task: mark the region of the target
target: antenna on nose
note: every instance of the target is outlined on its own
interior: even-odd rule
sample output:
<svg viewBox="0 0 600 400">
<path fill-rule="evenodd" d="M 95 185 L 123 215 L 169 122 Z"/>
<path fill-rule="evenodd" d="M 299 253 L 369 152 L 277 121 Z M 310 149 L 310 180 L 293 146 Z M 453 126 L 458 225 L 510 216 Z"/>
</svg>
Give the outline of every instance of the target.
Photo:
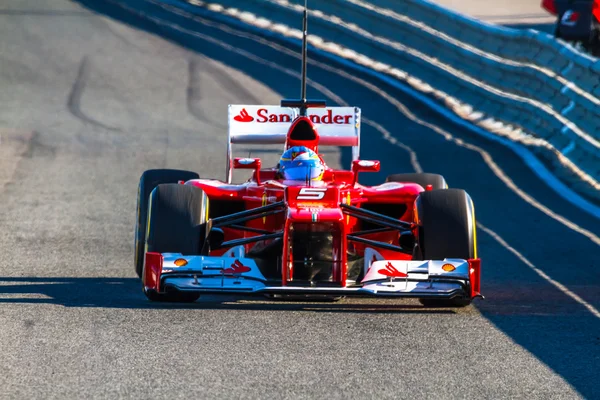
<svg viewBox="0 0 600 400">
<path fill-rule="evenodd" d="M 307 116 L 307 108 L 322 108 L 326 107 L 326 100 L 307 100 L 306 92 L 307 78 L 307 47 L 308 25 L 308 9 L 307 0 L 304 0 L 303 24 L 302 41 L 302 59 L 301 82 L 301 98 L 298 100 L 281 100 L 281 107 L 300 108 L 300 116 Z"/>
<path fill-rule="evenodd" d="M 303 23 L 302 49 L 302 68 L 301 97 L 302 101 L 306 104 L 306 87 L 307 65 L 307 34 L 308 26 L 307 22 L 308 18 L 308 11 L 307 0 L 304 1 Z"/>
</svg>

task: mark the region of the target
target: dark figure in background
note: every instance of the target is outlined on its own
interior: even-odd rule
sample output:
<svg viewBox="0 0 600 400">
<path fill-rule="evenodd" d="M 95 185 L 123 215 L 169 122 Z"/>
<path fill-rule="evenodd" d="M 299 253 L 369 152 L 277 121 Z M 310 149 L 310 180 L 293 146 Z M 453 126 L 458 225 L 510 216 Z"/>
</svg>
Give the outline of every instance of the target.
<svg viewBox="0 0 600 400">
<path fill-rule="evenodd" d="M 555 37 L 568 42 L 579 43 L 589 52 L 595 56 L 600 56 L 600 0 L 542 0 L 542 7 L 557 17 L 557 19 L 554 33 Z"/>
</svg>

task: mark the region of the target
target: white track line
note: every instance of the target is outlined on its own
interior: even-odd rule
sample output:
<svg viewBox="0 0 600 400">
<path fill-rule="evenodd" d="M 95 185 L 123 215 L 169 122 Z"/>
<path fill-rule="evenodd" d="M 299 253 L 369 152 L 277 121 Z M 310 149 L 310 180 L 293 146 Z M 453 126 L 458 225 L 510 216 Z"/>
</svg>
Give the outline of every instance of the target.
<svg viewBox="0 0 600 400">
<path fill-rule="evenodd" d="M 479 222 L 477 222 L 477 227 L 489 235 L 502 246 L 512 253 L 521 261 L 538 275 L 558 289 L 560 291 L 589 310 L 594 316 L 600 319 L 600 311 L 594 307 L 575 293 L 570 290 L 564 285 L 548 276 L 545 272 L 538 268 L 518 251 L 510 245 L 496 233 Z"/>
<path fill-rule="evenodd" d="M 416 173 L 420 173 L 424 172 L 418 160 L 417 154 L 412 148 L 393 137 L 388 130 L 386 130 L 383 126 L 376 122 L 363 117 L 362 119 L 363 122 L 371 126 L 380 132 L 384 139 L 393 144 L 405 150 L 409 154 L 410 158 L 411 165 Z"/>
</svg>

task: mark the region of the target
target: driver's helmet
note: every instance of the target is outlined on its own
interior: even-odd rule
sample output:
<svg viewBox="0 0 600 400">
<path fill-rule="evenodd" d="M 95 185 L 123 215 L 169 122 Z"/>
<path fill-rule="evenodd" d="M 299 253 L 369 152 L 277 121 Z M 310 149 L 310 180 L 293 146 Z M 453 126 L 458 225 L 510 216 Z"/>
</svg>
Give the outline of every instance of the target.
<svg viewBox="0 0 600 400">
<path fill-rule="evenodd" d="M 285 180 L 307 181 L 308 180 L 321 180 L 326 167 L 318 155 L 312 150 L 304 146 L 294 146 L 285 151 L 280 159 L 279 170 Z"/>
</svg>

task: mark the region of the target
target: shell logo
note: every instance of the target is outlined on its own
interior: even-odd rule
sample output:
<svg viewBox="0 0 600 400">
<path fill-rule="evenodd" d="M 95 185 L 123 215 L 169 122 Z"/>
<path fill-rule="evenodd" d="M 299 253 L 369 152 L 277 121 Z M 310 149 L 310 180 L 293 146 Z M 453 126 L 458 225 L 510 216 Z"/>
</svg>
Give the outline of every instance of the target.
<svg viewBox="0 0 600 400">
<path fill-rule="evenodd" d="M 188 264 L 188 262 L 187 260 L 182 258 L 179 258 L 175 260 L 174 263 L 177 267 L 182 267 Z"/>
<path fill-rule="evenodd" d="M 451 272 L 455 270 L 457 268 L 452 264 L 447 263 L 441 266 L 442 270 L 444 270 L 446 272 Z"/>
</svg>

